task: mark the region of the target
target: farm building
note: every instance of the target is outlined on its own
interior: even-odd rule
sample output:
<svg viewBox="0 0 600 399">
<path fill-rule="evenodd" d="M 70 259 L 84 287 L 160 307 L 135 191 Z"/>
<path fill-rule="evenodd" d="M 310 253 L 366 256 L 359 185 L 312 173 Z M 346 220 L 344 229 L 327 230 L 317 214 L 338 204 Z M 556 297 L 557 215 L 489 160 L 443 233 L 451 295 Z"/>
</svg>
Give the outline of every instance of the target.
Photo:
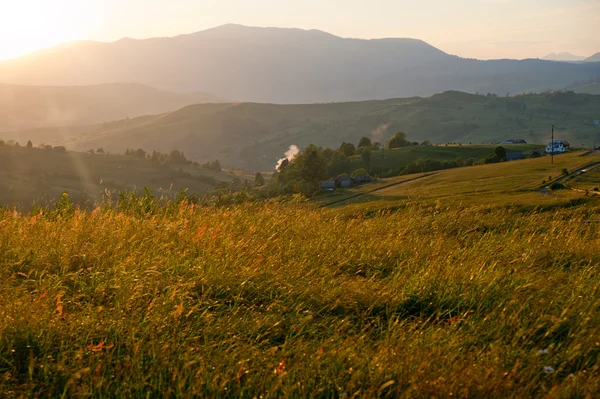
<svg viewBox="0 0 600 399">
<path fill-rule="evenodd" d="M 339 185 L 341 188 L 345 188 L 350 187 L 354 185 L 354 180 L 348 177 L 346 178 L 342 178 L 338 180 Z"/>
<path fill-rule="evenodd" d="M 570 143 L 568 141 L 562 140 L 553 140 L 555 141 L 549 143 L 546 148 L 546 153 L 564 153 L 570 147 Z"/>
<path fill-rule="evenodd" d="M 507 152 L 506 155 L 506 160 L 509 161 L 519 160 L 524 159 L 524 154 L 520 152 Z"/>
<path fill-rule="evenodd" d="M 336 186 L 335 181 L 331 180 L 329 181 L 322 181 L 321 184 L 321 190 L 326 191 L 330 191 L 335 190 Z"/>
<path fill-rule="evenodd" d="M 372 182 L 372 181 L 371 177 L 367 176 L 356 176 L 358 177 L 354 177 L 353 179 L 356 184 L 364 184 Z"/>
</svg>

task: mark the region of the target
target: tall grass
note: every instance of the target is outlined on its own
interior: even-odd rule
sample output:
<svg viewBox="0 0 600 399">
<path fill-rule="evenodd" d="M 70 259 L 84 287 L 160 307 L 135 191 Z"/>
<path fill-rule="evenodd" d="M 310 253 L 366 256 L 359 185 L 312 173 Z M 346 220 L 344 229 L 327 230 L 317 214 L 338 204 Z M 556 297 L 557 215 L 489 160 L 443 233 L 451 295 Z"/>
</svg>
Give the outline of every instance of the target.
<svg viewBox="0 0 600 399">
<path fill-rule="evenodd" d="M 399 397 L 587 396 L 599 392 L 600 319 L 599 312 L 600 218 L 596 207 L 575 207 L 538 213 L 476 206 L 408 205 L 394 212 L 346 215 L 311 209 L 301 204 L 268 202 L 223 206 L 196 206 L 183 201 L 160 206 L 145 198 L 136 206 L 99 206 L 92 211 L 81 211 L 65 201 L 55 209 L 22 215 L 9 209 L 0 210 L 0 397 Z"/>
</svg>

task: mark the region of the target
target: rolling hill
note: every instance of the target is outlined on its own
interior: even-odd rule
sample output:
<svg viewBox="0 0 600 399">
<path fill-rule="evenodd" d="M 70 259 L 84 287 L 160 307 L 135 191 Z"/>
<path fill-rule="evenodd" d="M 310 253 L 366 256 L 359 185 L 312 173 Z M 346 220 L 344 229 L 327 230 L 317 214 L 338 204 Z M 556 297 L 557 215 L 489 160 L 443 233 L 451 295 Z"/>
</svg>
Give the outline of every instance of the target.
<svg viewBox="0 0 600 399">
<path fill-rule="evenodd" d="M 591 123 L 599 118 L 600 97 L 573 93 L 555 93 L 502 97 L 475 95 L 458 92 L 448 92 L 426 98 L 413 98 L 358 102 L 298 105 L 282 105 L 247 103 L 233 104 L 208 104 L 188 106 L 175 112 L 126 120 L 69 131 L 69 137 L 60 142 L 67 147 L 84 151 L 93 148 L 102 147 L 113 152 L 123 152 L 128 148 L 142 148 L 148 151 L 156 150 L 164 152 L 179 148 L 191 159 L 204 162 L 218 158 L 225 166 L 255 170 L 270 170 L 291 144 L 305 146 L 312 143 L 325 147 L 337 148 L 343 141 L 356 143 L 364 135 L 382 143 L 397 131 L 404 131 L 411 141 L 429 140 L 435 143 L 487 143 L 519 138 L 535 144 L 548 142 L 550 126 L 555 123 L 557 137 L 571 140 L 573 144 L 589 146 L 600 143 L 600 129 Z M 34 135 L 46 137 L 60 136 L 59 128 L 19 132 L 21 144 Z M 0 138 L 11 138 L 9 134 L 1 133 Z"/>
<path fill-rule="evenodd" d="M 204 93 L 193 93 L 185 94 L 163 91 L 139 84 L 122 83 L 88 86 L 30 86 L 6 84 L 0 84 L 0 131 L 27 129 L 41 127 L 47 127 L 87 125 L 138 116 L 173 111 L 190 104 L 220 102 L 217 97 Z"/>
<path fill-rule="evenodd" d="M 321 31 L 311 30 L 248 27 L 237 25 L 226 25 L 196 33 L 167 38 L 155 38 L 142 40 L 124 39 L 112 43 L 90 42 L 73 42 L 0 63 L 0 81 L 16 84 L 51 85 L 86 85 L 119 82 L 137 82 L 169 91 L 206 91 L 220 97 L 244 101 L 284 103 L 302 103 L 363 100 L 430 95 L 449 90 L 503 94 L 558 89 L 574 82 L 600 76 L 600 64 L 589 63 L 583 64 L 558 63 L 540 60 L 505 60 L 479 61 L 450 55 L 422 41 L 413 39 L 382 39 L 366 40 L 341 38 Z"/>
<path fill-rule="evenodd" d="M 132 156 L 50 151 L 38 148 L 15 147 L 0 143 L 0 205 L 16 205 L 23 209 L 28 209 L 35 201 L 42 205 L 55 202 L 63 191 L 67 191 L 73 200 L 78 203 L 87 200 L 93 202 L 101 200 L 108 190 L 113 196 L 120 192 L 135 190 L 140 191 L 144 186 L 153 191 L 154 195 L 172 197 L 181 189 L 200 196 L 215 188 L 221 182 L 231 184 L 235 177 L 241 180 L 254 178 L 238 172 L 214 171 L 198 166 L 161 164 L 142 158 Z"/>
</svg>

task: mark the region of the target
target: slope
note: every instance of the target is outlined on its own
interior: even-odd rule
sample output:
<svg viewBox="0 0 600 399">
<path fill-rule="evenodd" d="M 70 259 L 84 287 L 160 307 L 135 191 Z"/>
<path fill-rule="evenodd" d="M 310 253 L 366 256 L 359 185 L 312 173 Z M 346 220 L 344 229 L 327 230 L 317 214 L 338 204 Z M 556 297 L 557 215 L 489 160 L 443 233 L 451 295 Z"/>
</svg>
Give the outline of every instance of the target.
<svg viewBox="0 0 600 399">
<path fill-rule="evenodd" d="M 202 195 L 216 187 L 220 182 L 231 183 L 236 176 L 241 179 L 247 177 L 229 172 L 215 172 L 199 166 L 159 164 L 146 159 L 131 156 L 50 151 L 42 149 L 0 145 L 0 205 L 15 205 L 27 209 L 36 201 L 40 204 L 52 203 L 58 199 L 63 191 L 68 191 L 73 200 L 80 202 L 86 200 L 93 202 L 100 200 L 107 191 L 113 195 L 119 192 L 137 189 L 139 191 L 144 187 L 151 189 L 155 195 L 175 196 L 180 189 L 186 190 L 191 194 Z"/>
<path fill-rule="evenodd" d="M 385 179 L 382 189 L 363 195 L 353 197 L 347 201 L 333 203 L 335 208 L 345 207 L 348 212 L 393 208 L 409 201 L 417 201 L 425 203 L 440 203 L 446 205 L 458 204 L 467 205 L 484 204 L 495 207 L 518 206 L 562 206 L 575 199 L 577 204 L 587 201 L 585 193 L 573 190 L 545 191 L 545 195 L 539 192 L 541 187 L 549 186 L 551 182 L 561 178 L 565 169 L 570 173 L 590 165 L 597 165 L 600 161 L 600 151 L 588 152 L 581 151 L 555 157 L 553 165 L 548 157 L 536 158 L 490 165 L 479 165 L 431 173 L 419 179 L 406 181 L 409 176 Z M 319 198 L 317 204 L 328 203 L 327 198 Z M 349 196 L 359 188 L 348 192 Z M 402 184 L 393 184 L 397 181 Z M 592 180 L 594 175 L 590 174 Z"/>
<path fill-rule="evenodd" d="M 600 62 L 600 52 L 593 55 L 585 60 L 587 62 Z"/>
<path fill-rule="evenodd" d="M 144 115 L 173 111 L 190 104 L 216 102 L 221 102 L 217 97 L 204 93 L 195 93 L 185 94 L 163 91 L 139 84 L 120 83 L 89 86 L 28 86 L 0 84 L 0 131 L 18 130 L 39 127 L 85 125 L 116 120 Z"/>
<path fill-rule="evenodd" d="M 236 104 L 210 104 L 190 106 L 172 113 L 127 120 L 90 128 L 63 142 L 70 147 L 81 150 L 102 147 L 113 152 L 122 152 L 127 148 L 140 148 L 165 152 L 174 149 L 181 149 L 192 159 L 204 162 L 218 157 L 226 166 L 255 170 L 270 170 L 291 144 L 305 146 L 312 143 L 325 147 L 337 148 L 343 141 L 356 143 L 363 135 L 384 143 L 394 132 L 403 131 L 413 141 L 429 140 L 435 143 L 482 143 L 499 142 L 508 139 L 524 139 L 531 143 L 547 143 L 551 125 L 556 124 L 556 137 L 570 140 L 577 145 L 591 146 L 600 141 L 600 129 L 591 122 L 599 119 L 600 97 L 573 93 L 552 93 L 511 97 L 480 96 L 457 92 L 449 92 L 426 98 L 414 98 L 359 102 L 300 105 L 281 105 L 248 103 Z"/>
<path fill-rule="evenodd" d="M 0 63 L 0 80 L 12 83 L 47 85 L 82 85 L 118 82 L 138 82 L 171 91 L 206 91 L 222 97 L 246 101 L 283 103 L 302 103 L 380 99 L 396 97 L 427 96 L 447 90 L 459 90 L 471 92 L 517 93 L 563 87 L 573 82 L 600 75 L 600 65 L 559 63 L 539 60 L 504 60 L 486 61 L 468 60 L 447 54 L 420 40 L 408 39 L 383 39 L 367 40 L 340 38 L 320 31 L 295 29 L 255 28 L 236 25 L 227 25 L 192 34 L 142 40 L 124 39 L 111 43 L 89 42 L 74 42 L 15 59 Z"/>
</svg>

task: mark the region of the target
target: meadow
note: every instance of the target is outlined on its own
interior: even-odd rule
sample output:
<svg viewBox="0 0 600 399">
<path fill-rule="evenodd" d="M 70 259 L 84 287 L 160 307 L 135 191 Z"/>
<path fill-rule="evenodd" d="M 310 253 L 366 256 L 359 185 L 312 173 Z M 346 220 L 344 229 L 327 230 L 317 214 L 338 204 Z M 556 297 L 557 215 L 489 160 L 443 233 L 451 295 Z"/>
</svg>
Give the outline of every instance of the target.
<svg viewBox="0 0 600 399">
<path fill-rule="evenodd" d="M 600 198 L 569 190 L 549 196 L 536 192 L 538 178 L 566 166 L 573 167 L 595 160 L 579 153 L 557 158 L 555 167 L 532 160 L 443 171 L 413 182 L 432 193 L 427 199 L 416 196 L 378 201 L 315 209 L 315 202 L 297 198 L 249 202 L 224 206 L 195 205 L 184 199 L 164 203 L 150 197 L 124 197 L 117 203 L 99 203 L 95 210 L 80 210 L 64 198 L 53 208 L 24 214 L 4 207 L 0 213 L 0 397 L 413 397 L 590 397 L 600 392 L 599 335 Z M 477 183 L 488 182 L 495 188 L 477 200 L 466 200 L 468 191 L 456 196 L 435 192 L 444 185 L 460 194 L 463 170 Z M 518 182 L 535 187 L 519 194 L 490 176 L 493 169 L 511 164 Z M 491 198 L 513 197 L 511 204 Z"/>
<path fill-rule="evenodd" d="M 240 171 L 214 171 L 199 166 L 160 164 L 144 158 L 112 154 L 93 154 L 89 153 L 48 151 L 43 149 L 0 145 L 0 206 L 17 206 L 21 209 L 29 210 L 35 202 L 39 205 L 51 204 L 60 198 L 62 192 L 67 191 L 72 199 L 79 204 L 87 203 L 92 206 L 106 195 L 116 197 L 118 193 L 133 190 L 140 192 L 146 187 L 158 195 L 176 197 L 179 190 L 185 190 L 196 195 L 201 196 L 215 189 L 218 184 L 231 184 L 234 179 L 253 181 L 254 176 Z"/>
</svg>

